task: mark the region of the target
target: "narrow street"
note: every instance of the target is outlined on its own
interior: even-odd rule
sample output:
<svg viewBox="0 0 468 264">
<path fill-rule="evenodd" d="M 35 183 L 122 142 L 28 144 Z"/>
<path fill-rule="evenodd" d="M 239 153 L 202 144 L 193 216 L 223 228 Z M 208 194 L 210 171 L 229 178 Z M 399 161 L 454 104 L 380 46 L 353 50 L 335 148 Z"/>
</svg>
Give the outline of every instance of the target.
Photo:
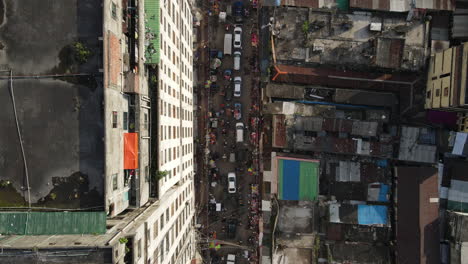
<svg viewBox="0 0 468 264">
<path fill-rule="evenodd" d="M 245 0 L 243 4 L 243 22 L 234 22 L 234 13 L 239 10 L 235 7 L 240 1 L 223 2 L 206 0 L 202 5 L 207 5 L 204 11 L 209 9 L 208 18 L 208 41 L 204 52 L 208 57 L 210 67 L 207 74 L 204 87 L 199 89 L 199 99 L 207 101 L 200 110 L 199 117 L 204 117 L 206 127 L 201 131 L 202 125 L 199 126 L 200 143 L 198 152 L 201 156 L 208 152 L 205 164 L 198 171 L 202 173 L 201 186 L 205 191 L 199 193 L 199 201 L 207 201 L 207 205 L 199 216 L 199 223 L 203 223 L 200 235 L 208 241 L 203 256 L 212 263 L 226 263 L 227 254 L 236 254 L 236 263 L 258 263 L 258 221 L 260 208 L 258 165 L 258 148 L 259 110 L 258 106 L 259 94 L 259 75 L 257 47 L 258 37 L 252 36 L 258 34 L 256 9 L 252 7 L 252 2 Z M 225 34 L 232 34 L 234 39 L 234 27 L 242 27 L 241 44 L 241 49 L 232 47 L 232 55 L 221 54 L 224 50 Z M 234 95 L 234 80 L 237 76 L 242 78 L 241 91 L 240 97 Z M 235 173 L 235 191 L 228 192 L 228 173 Z M 242 143 L 237 137 L 236 126 L 238 122 L 243 123 L 244 128 Z M 234 70 L 234 56 L 235 51 L 241 51 L 240 65 L 239 70 Z M 226 19 L 220 19 L 219 12 L 225 12 L 229 5 L 232 9 L 232 15 L 228 14 Z M 213 64 L 218 58 L 222 64 L 217 68 Z M 235 107 L 239 108 L 240 103 L 240 115 L 234 111 Z M 208 149 L 201 149 L 206 145 Z"/>
</svg>

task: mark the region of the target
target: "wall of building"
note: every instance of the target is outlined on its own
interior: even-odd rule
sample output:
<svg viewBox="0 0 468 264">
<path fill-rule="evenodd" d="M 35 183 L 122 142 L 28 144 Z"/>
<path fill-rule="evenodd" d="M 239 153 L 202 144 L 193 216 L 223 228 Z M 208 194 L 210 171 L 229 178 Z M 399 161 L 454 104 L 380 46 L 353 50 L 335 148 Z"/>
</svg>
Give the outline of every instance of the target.
<svg viewBox="0 0 468 264">
<path fill-rule="evenodd" d="M 167 0 L 166 4 L 160 4 L 160 36 L 161 46 L 159 70 L 159 123 L 160 127 L 159 148 L 159 165 L 160 171 L 168 171 L 168 175 L 161 179 L 159 183 L 161 196 L 181 179 L 189 177 L 193 174 L 193 76 L 192 63 L 193 59 L 192 48 L 192 15 L 187 1 L 176 2 Z"/>
<path fill-rule="evenodd" d="M 427 109 L 456 110 L 462 110 L 468 107 L 465 97 L 466 93 L 467 69 L 468 65 L 467 61 L 468 57 L 468 43 L 447 49 L 442 52 L 435 54 L 431 57 L 428 72 L 428 77 L 426 91 L 426 99 L 425 106 Z"/>
<path fill-rule="evenodd" d="M 194 188 L 191 181 L 185 181 L 183 184 L 166 192 L 164 196 L 159 200 L 146 209 L 142 215 L 135 219 L 135 224 L 114 240 L 114 263 L 124 263 L 125 251 L 125 246 L 118 243 L 118 238 L 125 237 L 129 237 L 133 238 L 132 251 L 127 254 L 133 254 L 133 263 L 151 263 L 158 264 L 173 263 L 177 259 L 178 263 L 189 263 L 195 253 L 194 212 Z"/>
</svg>

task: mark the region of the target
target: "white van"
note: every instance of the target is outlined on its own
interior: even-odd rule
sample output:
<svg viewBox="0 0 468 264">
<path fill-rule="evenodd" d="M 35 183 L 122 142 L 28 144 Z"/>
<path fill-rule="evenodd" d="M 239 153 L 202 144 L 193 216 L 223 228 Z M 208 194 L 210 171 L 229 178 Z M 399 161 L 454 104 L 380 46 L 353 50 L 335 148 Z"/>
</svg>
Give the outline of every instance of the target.
<svg viewBox="0 0 468 264">
<path fill-rule="evenodd" d="M 237 123 L 236 124 L 236 142 L 239 143 L 245 141 L 243 140 L 244 132 L 244 127 L 243 123 L 239 123 L 241 122 Z"/>
<path fill-rule="evenodd" d="M 224 43 L 224 55 L 231 55 L 232 53 L 232 34 L 225 34 Z"/>
<path fill-rule="evenodd" d="M 234 54 L 234 70 L 240 70 L 240 64 L 241 56 L 241 52 L 239 51 L 235 51 Z"/>
</svg>

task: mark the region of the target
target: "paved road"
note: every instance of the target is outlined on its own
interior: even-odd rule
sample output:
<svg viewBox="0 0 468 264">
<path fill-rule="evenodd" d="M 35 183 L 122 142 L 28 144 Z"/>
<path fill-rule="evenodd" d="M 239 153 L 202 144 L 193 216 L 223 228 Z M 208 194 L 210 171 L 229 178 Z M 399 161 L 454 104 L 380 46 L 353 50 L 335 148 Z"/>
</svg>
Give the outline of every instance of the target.
<svg viewBox="0 0 468 264">
<path fill-rule="evenodd" d="M 210 236 L 221 244 L 221 250 L 210 250 L 212 259 L 222 260 L 229 253 L 237 254 L 236 263 L 249 263 L 249 259 L 244 257 L 245 252 L 249 252 L 250 260 L 253 264 L 258 244 L 255 240 L 258 236 L 258 224 L 249 224 L 255 214 L 252 210 L 252 188 L 257 182 L 253 172 L 249 171 L 249 168 L 254 168 L 254 163 L 253 155 L 255 147 L 250 140 L 251 129 L 250 118 L 255 113 L 251 111 L 253 101 L 257 99 L 252 91 L 254 77 L 256 73 L 250 63 L 250 59 L 255 55 L 255 51 L 251 44 L 251 32 L 253 24 L 256 19 L 256 12 L 251 11 L 249 1 L 245 1 L 245 5 L 250 12 L 249 17 L 245 18 L 242 24 L 243 33 L 242 38 L 242 54 L 240 71 L 233 71 L 233 77 L 242 76 L 241 98 L 237 98 L 231 95 L 232 101 L 226 101 L 226 96 L 222 95 L 223 86 L 230 85 L 231 89 L 226 91 L 232 93 L 233 83 L 223 78 L 224 69 L 233 69 L 233 56 L 225 56 L 220 67 L 216 84 L 220 87 L 219 91 L 210 93 L 211 108 L 207 110 L 213 114 L 223 112 L 218 118 L 218 128 L 211 130 L 216 136 L 216 143 L 209 145 L 210 154 L 219 170 L 217 178 L 210 174 L 205 182 L 209 183 L 209 193 L 207 198 L 221 204 L 223 208 L 221 212 L 209 211 L 208 222 L 204 228 L 205 236 Z M 224 23 L 219 23 L 216 18 L 212 16 L 210 25 L 209 48 L 223 50 L 224 44 L 224 34 L 227 33 Z M 228 172 L 236 172 L 237 190 L 235 194 L 229 194 L 227 190 L 227 176 Z M 244 132 L 244 143 L 236 143 L 235 122 L 242 122 L 246 128 Z M 240 120 L 235 120 L 232 114 L 227 114 L 233 107 L 235 103 L 242 103 L 242 116 Z M 229 236 L 228 225 L 231 221 L 236 223 L 236 232 Z M 229 157 L 232 152 L 237 156 L 235 162 L 230 162 Z M 226 10 L 226 2 L 222 2 L 220 10 Z M 245 153 L 243 161 L 239 156 L 241 151 Z M 228 32 L 233 34 L 233 26 Z M 226 133 L 221 133 L 224 126 Z M 206 89 L 204 95 L 209 94 Z M 253 242 L 248 238 L 254 238 Z M 225 263 L 224 259 L 219 263 Z M 222 121 L 225 125 L 221 126 Z"/>
</svg>

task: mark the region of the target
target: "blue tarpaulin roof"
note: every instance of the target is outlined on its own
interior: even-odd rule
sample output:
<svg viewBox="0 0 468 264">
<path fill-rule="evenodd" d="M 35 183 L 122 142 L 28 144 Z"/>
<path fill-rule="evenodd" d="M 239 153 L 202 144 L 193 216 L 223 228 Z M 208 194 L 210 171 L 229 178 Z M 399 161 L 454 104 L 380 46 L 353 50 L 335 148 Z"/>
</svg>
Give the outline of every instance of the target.
<svg viewBox="0 0 468 264">
<path fill-rule="evenodd" d="M 358 205 L 358 223 L 362 225 L 386 225 L 387 223 L 387 206 L 379 205 Z"/>
<path fill-rule="evenodd" d="M 378 201 L 384 202 L 388 202 L 387 193 L 388 195 L 389 189 L 389 185 L 383 184 L 381 184 L 380 189 L 379 195 L 378 197 Z"/>
</svg>

